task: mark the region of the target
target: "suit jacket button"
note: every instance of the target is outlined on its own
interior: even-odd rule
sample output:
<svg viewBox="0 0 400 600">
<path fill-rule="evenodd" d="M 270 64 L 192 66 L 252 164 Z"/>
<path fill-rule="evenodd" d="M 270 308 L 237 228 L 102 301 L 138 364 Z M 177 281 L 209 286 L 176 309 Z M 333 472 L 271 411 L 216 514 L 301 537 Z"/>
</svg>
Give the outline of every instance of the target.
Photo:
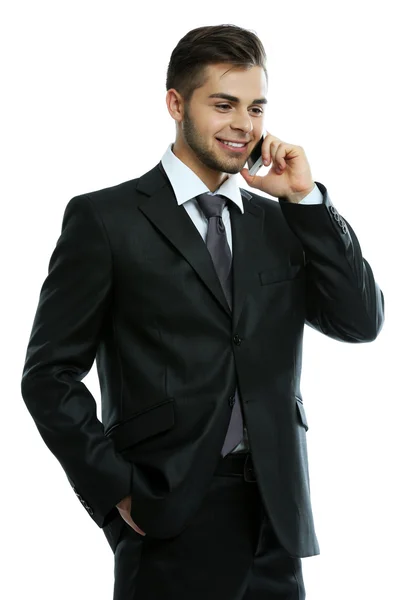
<svg viewBox="0 0 400 600">
<path fill-rule="evenodd" d="M 229 406 L 232 407 L 234 406 L 235 402 L 235 397 L 233 394 L 229 399 Z"/>
<path fill-rule="evenodd" d="M 242 340 L 239 335 L 235 334 L 233 338 L 233 340 L 236 345 L 240 345 L 240 344 Z"/>
</svg>

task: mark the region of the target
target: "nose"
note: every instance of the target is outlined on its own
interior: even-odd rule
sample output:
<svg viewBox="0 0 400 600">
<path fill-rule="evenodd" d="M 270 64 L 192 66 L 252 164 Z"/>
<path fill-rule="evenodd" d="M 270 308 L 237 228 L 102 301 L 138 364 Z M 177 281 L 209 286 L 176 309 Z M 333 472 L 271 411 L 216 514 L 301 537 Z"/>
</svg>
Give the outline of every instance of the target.
<svg viewBox="0 0 400 600">
<path fill-rule="evenodd" d="M 241 115 L 237 114 L 231 124 L 231 128 L 234 130 L 241 130 L 247 133 L 252 131 L 253 129 L 253 123 L 250 117 L 246 111 L 246 115 Z"/>
</svg>

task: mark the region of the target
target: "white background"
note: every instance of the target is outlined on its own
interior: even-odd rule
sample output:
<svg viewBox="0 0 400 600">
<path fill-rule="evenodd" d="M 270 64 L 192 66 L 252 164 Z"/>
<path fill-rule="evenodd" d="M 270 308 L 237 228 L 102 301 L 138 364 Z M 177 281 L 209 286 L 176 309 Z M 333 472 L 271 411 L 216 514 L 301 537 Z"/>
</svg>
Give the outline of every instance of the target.
<svg viewBox="0 0 400 600">
<path fill-rule="evenodd" d="M 197 26 L 230 23 L 251 29 L 260 37 L 266 49 L 269 80 L 266 126 L 275 136 L 305 148 L 314 179 L 325 185 L 338 212 L 351 224 L 385 298 L 386 322 L 374 343 L 351 344 L 335 341 L 306 326 L 304 338 L 302 393 L 309 423 L 308 440 L 312 501 L 321 554 L 302 561 L 308 600 L 382 599 L 399 597 L 399 455 L 398 318 L 399 158 L 399 41 L 395 2 L 228 2 L 193 2 L 141 3 L 116 1 L 4 2 L 0 14 L 1 74 L 1 197 L 2 319 L 1 540 L 0 596 L 8 600 L 27 598 L 112 600 L 114 557 L 104 535 L 77 499 L 61 467 L 42 441 L 21 397 L 20 383 L 27 344 L 49 259 L 60 233 L 64 208 L 71 197 L 138 177 L 155 166 L 175 136 L 175 124 L 167 111 L 165 81 L 170 54 L 181 37 Z M 84 382 L 100 404 L 99 386 L 94 365 Z"/>
</svg>

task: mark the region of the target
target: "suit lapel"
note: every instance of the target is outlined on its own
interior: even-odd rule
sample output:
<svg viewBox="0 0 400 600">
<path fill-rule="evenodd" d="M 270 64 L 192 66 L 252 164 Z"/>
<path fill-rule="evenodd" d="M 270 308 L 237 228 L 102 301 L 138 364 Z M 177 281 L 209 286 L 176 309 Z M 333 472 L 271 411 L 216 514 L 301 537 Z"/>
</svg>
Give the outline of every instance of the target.
<svg viewBox="0 0 400 600">
<path fill-rule="evenodd" d="M 241 190 L 244 207 L 243 215 L 237 206 L 230 202 L 230 215 L 232 234 L 233 255 L 232 259 L 233 279 L 233 315 L 230 310 L 217 275 L 210 255 L 202 238 L 183 205 L 178 205 L 171 185 L 160 162 L 159 164 L 139 179 L 137 190 L 147 195 L 145 200 L 139 204 L 139 208 L 161 233 L 182 255 L 192 267 L 220 305 L 233 320 L 233 328 L 236 328 L 251 281 L 252 271 L 251 266 L 259 255 L 262 233 L 263 213 L 261 209 L 250 202 L 252 196 L 247 191 Z"/>
</svg>

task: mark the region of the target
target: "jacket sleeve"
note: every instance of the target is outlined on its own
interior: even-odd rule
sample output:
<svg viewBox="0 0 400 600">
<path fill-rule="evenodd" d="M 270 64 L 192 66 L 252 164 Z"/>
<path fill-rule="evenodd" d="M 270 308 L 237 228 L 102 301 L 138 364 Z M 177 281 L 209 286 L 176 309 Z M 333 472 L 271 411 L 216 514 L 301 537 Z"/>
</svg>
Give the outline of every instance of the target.
<svg viewBox="0 0 400 600">
<path fill-rule="evenodd" d="M 376 282 L 370 265 L 362 255 L 358 240 L 350 224 L 341 216 L 333 205 L 325 186 L 319 182 L 315 182 L 323 195 L 323 203 L 310 205 L 290 203 L 285 197 L 279 197 L 279 204 L 288 225 L 303 245 L 305 260 L 306 288 L 306 324 L 331 338 L 341 341 L 356 343 L 374 341 L 381 330 L 384 320 L 384 296 Z"/>
<path fill-rule="evenodd" d="M 110 308 L 113 280 L 111 251 L 102 221 L 88 196 L 82 195 L 71 199 L 65 208 L 61 233 L 49 262 L 48 274 L 42 286 L 26 354 L 21 383 L 22 397 L 44 441 L 63 468 L 78 498 L 99 527 L 104 527 L 117 513 L 115 506 L 121 499 L 131 493 L 132 465 L 115 451 L 112 440 L 105 436 L 103 424 L 96 417 L 96 401 L 82 381 L 93 365 L 104 315 Z"/>
</svg>

